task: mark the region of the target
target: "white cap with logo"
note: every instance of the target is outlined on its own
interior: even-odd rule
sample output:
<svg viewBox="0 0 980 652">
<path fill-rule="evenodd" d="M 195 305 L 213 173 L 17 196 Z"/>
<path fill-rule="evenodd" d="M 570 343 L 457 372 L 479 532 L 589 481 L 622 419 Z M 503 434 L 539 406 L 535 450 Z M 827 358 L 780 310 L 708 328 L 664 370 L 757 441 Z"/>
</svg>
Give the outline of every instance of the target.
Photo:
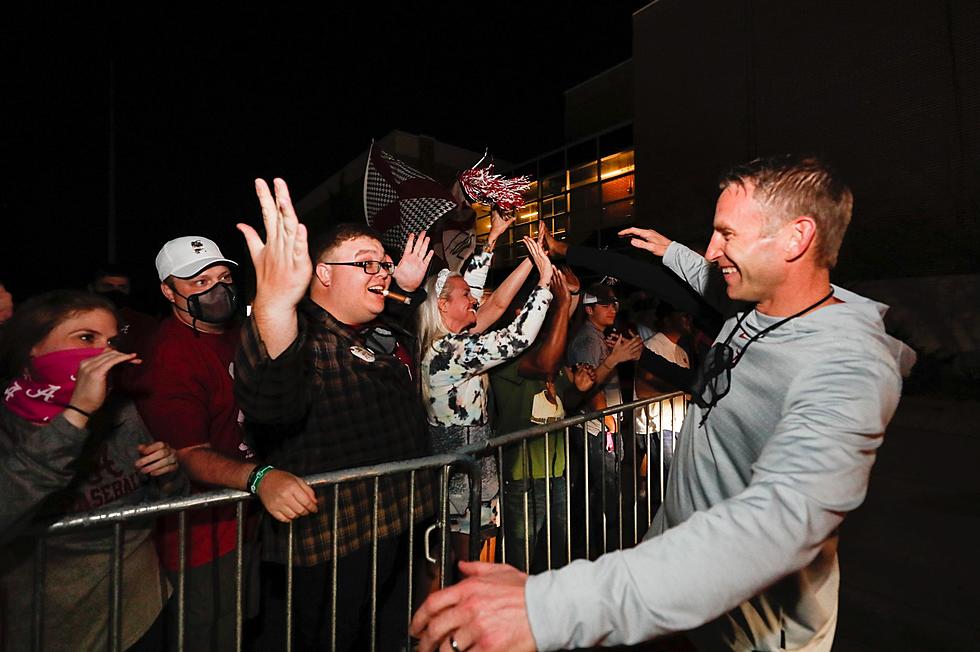
<svg viewBox="0 0 980 652">
<path fill-rule="evenodd" d="M 161 249 L 156 258 L 156 267 L 160 281 L 164 281 L 170 275 L 180 278 L 188 278 L 196 275 L 205 268 L 218 263 L 226 263 L 237 266 L 236 262 L 224 257 L 217 245 L 210 239 L 198 236 L 185 236 L 167 242 Z"/>
</svg>

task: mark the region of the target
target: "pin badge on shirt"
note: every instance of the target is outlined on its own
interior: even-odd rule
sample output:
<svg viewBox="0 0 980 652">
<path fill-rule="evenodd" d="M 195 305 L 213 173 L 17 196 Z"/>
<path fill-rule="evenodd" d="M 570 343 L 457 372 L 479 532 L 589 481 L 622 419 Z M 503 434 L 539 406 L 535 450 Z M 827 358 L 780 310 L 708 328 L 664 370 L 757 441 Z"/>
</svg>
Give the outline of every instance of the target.
<svg viewBox="0 0 980 652">
<path fill-rule="evenodd" d="M 373 363 L 376 358 L 375 353 L 369 349 L 358 345 L 350 346 L 350 352 L 355 356 L 369 363 Z"/>
</svg>

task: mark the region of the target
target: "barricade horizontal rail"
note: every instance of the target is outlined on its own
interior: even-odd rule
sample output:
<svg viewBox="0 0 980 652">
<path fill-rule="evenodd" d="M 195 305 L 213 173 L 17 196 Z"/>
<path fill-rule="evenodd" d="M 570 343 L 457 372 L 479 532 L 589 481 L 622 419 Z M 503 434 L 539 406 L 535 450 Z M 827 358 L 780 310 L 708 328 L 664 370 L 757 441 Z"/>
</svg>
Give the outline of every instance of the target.
<svg viewBox="0 0 980 652">
<path fill-rule="evenodd" d="M 314 488 L 328 492 L 321 505 L 332 506 L 332 528 L 322 536 L 330 535 L 329 648 L 338 645 L 338 602 L 346 597 L 338 594 L 338 523 L 341 487 L 373 480 L 369 503 L 371 518 L 369 580 L 370 639 L 363 644 L 373 650 L 390 643 L 379 643 L 379 510 L 382 478 L 409 477 L 407 541 L 407 593 L 402 624 L 406 637 L 400 646 L 411 650 L 406 628 L 415 606 L 432 589 L 453 582 L 453 559 L 485 557 L 495 561 L 512 562 L 528 571 L 542 567 L 541 556 L 535 561 L 535 541 L 546 544 L 546 569 L 562 565 L 576 556 L 592 557 L 611 549 L 636 544 L 651 522 L 654 509 L 662 500 L 668 457 L 676 443 L 676 430 L 688 402 L 681 392 L 626 403 L 505 434 L 458 448 L 450 453 L 315 474 L 302 478 Z M 173 576 L 177 650 L 183 650 L 186 636 L 189 512 L 235 504 L 237 534 L 234 553 L 234 594 L 223 598 L 235 600 L 235 650 L 243 648 L 245 564 L 246 501 L 255 498 L 249 492 L 225 489 L 120 508 L 107 508 L 63 518 L 42 531 L 36 545 L 33 611 L 33 649 L 44 649 L 44 612 L 46 540 L 100 527 L 110 527 L 109 583 L 106 607 L 109 614 L 108 650 L 120 650 L 125 598 L 122 589 L 125 526 L 144 526 L 154 518 L 177 515 L 179 568 Z M 288 523 L 284 613 L 285 641 L 275 646 L 290 651 L 294 643 L 294 577 L 296 568 L 294 522 Z M 438 485 L 436 511 L 420 545 L 416 532 L 417 481 L 420 471 Z M 494 454 L 499 491 L 494 498 L 498 514 L 490 526 L 480 519 L 486 507 L 481 491 L 481 464 Z M 450 518 L 450 481 L 461 473 L 468 477 L 468 514 Z M 547 467 L 543 478 L 534 477 L 529 450 L 534 445 Z M 432 531 L 438 530 L 438 554 L 426 563 L 418 548 L 429 550 Z M 463 521 L 469 524 L 468 546 L 456 548 L 457 531 Z M 504 465 L 507 459 L 518 459 L 524 474 L 518 478 Z M 632 538 L 624 535 L 625 524 L 632 523 Z M 653 502 L 653 481 L 659 491 L 659 501 Z M 578 503 L 573 511 L 573 490 L 579 492 Z M 660 428 L 661 419 L 669 419 L 669 428 Z M 625 475 L 624 459 L 633 470 Z"/>
<path fill-rule="evenodd" d="M 255 498 L 250 492 L 231 489 L 220 489 L 179 498 L 161 500 L 124 508 L 105 508 L 67 517 L 49 525 L 45 531 L 50 534 L 62 534 L 81 528 L 103 526 L 119 521 L 139 520 L 176 513 L 182 511 L 230 504 Z M 463 463 L 470 460 L 466 453 L 457 452 L 322 473 L 306 476 L 302 479 L 313 487 L 323 486 L 431 468 Z"/>
</svg>

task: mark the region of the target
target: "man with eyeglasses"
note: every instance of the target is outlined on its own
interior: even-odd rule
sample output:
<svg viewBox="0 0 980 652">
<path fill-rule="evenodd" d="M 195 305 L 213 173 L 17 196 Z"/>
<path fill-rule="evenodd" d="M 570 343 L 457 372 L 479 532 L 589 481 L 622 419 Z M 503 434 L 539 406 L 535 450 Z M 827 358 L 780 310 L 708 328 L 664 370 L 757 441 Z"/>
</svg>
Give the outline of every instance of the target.
<svg viewBox="0 0 980 652">
<path fill-rule="evenodd" d="M 909 347 L 885 334 L 882 318 L 886 307 L 830 284 L 830 274 L 852 211 L 852 193 L 828 166 L 813 158 L 781 157 L 754 161 L 731 171 L 722 179 L 711 239 L 704 257 L 650 229 L 625 229 L 633 245 L 663 257 L 664 264 L 702 294 L 720 272 L 730 300 L 750 303 L 725 323 L 694 390 L 697 402 L 684 422 L 664 504 L 641 545 L 530 578 L 510 567 L 465 566 L 469 580 L 429 597 L 414 618 L 412 632 L 421 636 L 420 652 L 448 640 L 452 649 L 541 650 L 628 644 L 683 630 L 702 649 L 825 651 L 831 649 L 837 618 L 838 590 L 837 533 L 845 515 L 863 502 L 876 449 L 899 401 L 902 379 L 915 359 Z M 511 625 L 506 629 L 494 627 L 501 619 Z"/>
<path fill-rule="evenodd" d="M 404 331 L 393 323 L 378 321 L 386 307 L 384 292 L 396 282 L 401 293 L 412 294 L 421 283 L 432 256 L 424 233 L 410 237 L 397 267 L 388 258 L 376 231 L 362 224 L 340 224 L 321 236 L 308 253 L 305 227 L 297 220 L 285 182 L 276 179 L 274 197 L 263 180 L 255 182 L 267 238 L 264 244 L 252 227 L 241 225 L 255 266 L 257 284 L 252 316 L 243 327 L 236 391 L 250 427 L 256 425 L 256 448 L 273 464 L 302 476 L 425 456 L 429 452 L 427 428 Z M 287 526 L 267 520 L 262 529 L 263 556 L 267 563 L 263 586 L 267 620 L 261 649 L 281 649 L 284 642 L 289 541 L 293 541 L 292 558 L 293 621 L 296 649 L 349 649 L 366 640 L 361 615 L 370 597 L 376 540 L 376 589 L 378 594 L 377 649 L 397 649 L 406 639 L 408 525 L 434 513 L 431 487 L 420 471 L 414 489 L 408 474 L 379 477 L 375 521 L 373 479 L 345 482 L 336 486 L 337 514 L 332 487 L 317 490 L 317 513 Z M 336 605 L 332 604 L 334 546 L 336 551 Z"/>
</svg>

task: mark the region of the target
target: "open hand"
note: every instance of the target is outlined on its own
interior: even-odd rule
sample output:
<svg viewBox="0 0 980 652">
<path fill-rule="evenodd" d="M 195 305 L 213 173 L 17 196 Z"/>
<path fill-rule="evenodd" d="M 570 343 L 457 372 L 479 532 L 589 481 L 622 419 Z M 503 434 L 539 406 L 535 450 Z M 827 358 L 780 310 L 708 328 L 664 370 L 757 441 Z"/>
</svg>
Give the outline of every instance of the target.
<svg viewBox="0 0 980 652">
<path fill-rule="evenodd" d="M 409 233 L 407 239 L 405 248 L 401 258 L 393 274 L 393 278 L 400 288 L 408 292 L 414 292 L 425 279 L 429 264 L 435 252 L 429 249 L 430 239 L 424 230 L 419 233 L 417 239 L 414 233 Z"/>
<path fill-rule="evenodd" d="M 655 255 L 662 257 L 665 253 L 672 241 L 655 230 L 649 229 L 642 229 L 635 227 L 630 227 L 619 232 L 618 236 L 631 236 L 630 244 L 635 247 L 649 251 Z"/>
<path fill-rule="evenodd" d="M 547 255 L 534 239 L 524 236 L 523 241 L 527 248 L 531 258 L 538 270 L 540 276 L 538 284 L 541 287 L 549 287 L 553 276 L 554 268 L 550 260 Z"/>
<path fill-rule="evenodd" d="M 539 235 L 542 239 L 543 245 L 550 257 L 564 257 L 567 253 L 568 244 L 564 242 L 556 239 L 543 221 L 539 223 Z"/>
<path fill-rule="evenodd" d="M 566 310 L 571 301 L 571 294 L 568 287 L 562 269 L 554 269 L 551 287 L 556 304 Z"/>
<path fill-rule="evenodd" d="M 238 224 L 236 228 L 244 234 L 256 274 L 256 291 L 255 308 L 256 312 L 269 308 L 291 310 L 303 299 L 310 282 L 312 267 L 307 247 L 307 229 L 299 221 L 293 207 L 285 181 L 277 178 L 274 182 L 275 198 L 271 193 L 265 181 L 259 178 L 255 182 L 256 193 L 260 203 L 266 238 L 264 244 L 254 228 L 246 224 Z"/>
<path fill-rule="evenodd" d="M 618 336 L 614 343 L 610 352 L 606 359 L 607 366 L 611 367 L 630 360 L 638 360 L 642 353 L 643 347 L 643 340 L 638 336 L 630 338 L 623 336 Z"/>
<path fill-rule="evenodd" d="M 571 293 L 577 293 L 581 291 L 581 281 L 575 274 L 571 267 L 567 265 L 561 265 L 559 269 L 562 271 L 567 287 Z"/>
</svg>

